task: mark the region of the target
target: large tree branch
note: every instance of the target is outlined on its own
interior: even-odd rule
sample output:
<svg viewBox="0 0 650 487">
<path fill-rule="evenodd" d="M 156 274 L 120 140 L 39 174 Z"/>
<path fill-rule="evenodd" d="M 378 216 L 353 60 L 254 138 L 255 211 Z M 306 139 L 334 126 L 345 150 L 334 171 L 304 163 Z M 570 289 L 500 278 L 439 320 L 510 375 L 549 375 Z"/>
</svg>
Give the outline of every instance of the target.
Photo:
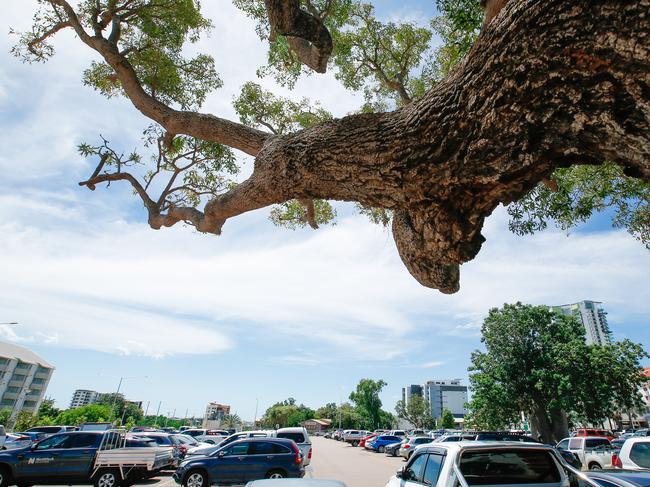
<svg viewBox="0 0 650 487">
<path fill-rule="evenodd" d="M 47 0 L 53 4 L 63 8 L 73 28 L 82 41 L 101 55 L 106 62 L 113 68 L 122 88 L 132 103 L 142 114 L 158 123 L 168 131 L 175 134 L 183 134 L 209 141 L 217 142 L 242 151 L 250 155 L 256 155 L 271 135 L 267 133 L 227 120 L 211 115 L 188 111 L 175 110 L 148 94 L 143 88 L 133 68 L 126 57 L 120 53 L 117 45 L 99 36 L 91 36 L 86 32 L 75 11 L 66 0 Z"/>
<path fill-rule="evenodd" d="M 485 28 L 468 56 L 451 74 L 420 99 L 392 113 L 356 115 L 326 122 L 294 134 L 259 138 L 254 171 L 250 179 L 207 203 L 203 213 L 191 208 L 172 208 L 165 214 L 149 218 L 154 229 L 189 220 L 198 230 L 218 234 L 227 219 L 245 212 L 294 199 L 302 201 L 325 199 L 360 202 L 363 206 L 394 210 L 393 232 L 398 250 L 409 271 L 423 285 L 454 293 L 459 288 L 459 265 L 475 257 L 484 240 L 481 231 L 484 220 L 497 206 L 519 199 L 557 168 L 577 164 L 598 164 L 607 159 L 623 166 L 627 174 L 650 179 L 650 0 L 510 0 Z M 104 39 L 89 40 L 114 68 L 135 104 L 142 103 L 173 133 L 188 133 L 176 124 L 181 116 L 139 95 L 140 88 L 127 65 Z M 195 133 L 211 141 L 223 136 L 222 122 L 202 126 L 194 113 L 187 123 L 201 125 Z"/>
<path fill-rule="evenodd" d="M 332 38 L 322 19 L 313 13 L 309 13 L 301 9 L 299 0 L 264 0 L 272 32 L 272 36 L 277 33 L 286 36 L 290 46 L 301 62 L 315 71 L 321 73 L 326 73 L 327 64 L 333 48 Z"/>
</svg>

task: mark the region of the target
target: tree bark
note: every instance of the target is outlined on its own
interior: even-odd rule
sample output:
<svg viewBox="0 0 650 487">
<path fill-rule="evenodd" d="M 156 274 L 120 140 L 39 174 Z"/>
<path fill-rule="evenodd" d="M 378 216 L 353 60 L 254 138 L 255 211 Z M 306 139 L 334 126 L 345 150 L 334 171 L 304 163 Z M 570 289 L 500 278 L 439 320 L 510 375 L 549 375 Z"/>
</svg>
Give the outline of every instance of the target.
<svg viewBox="0 0 650 487">
<path fill-rule="evenodd" d="M 459 290 L 459 265 L 476 257 L 485 239 L 480 233 L 485 219 L 500 204 L 507 204 L 523 196 L 557 168 L 577 164 L 597 164 L 609 159 L 623 166 L 627 174 L 650 181 L 650 0 L 510 0 L 485 28 L 469 54 L 458 68 L 419 100 L 391 113 L 353 115 L 285 136 L 267 134 L 210 116 L 170 110 L 141 91 L 129 66 L 106 41 L 79 35 L 114 67 L 124 89 L 138 109 L 175 133 L 183 133 L 227 144 L 257 155 L 253 174 L 247 182 L 208 203 L 201 217 L 204 231 L 219 233 L 226 219 L 250 210 L 293 199 L 325 199 L 358 202 L 365 206 L 394 210 L 393 234 L 400 255 L 408 270 L 421 284 L 449 293 Z M 183 217 L 169 219 L 171 225 Z M 283 3 L 267 0 L 267 5 Z"/>
</svg>

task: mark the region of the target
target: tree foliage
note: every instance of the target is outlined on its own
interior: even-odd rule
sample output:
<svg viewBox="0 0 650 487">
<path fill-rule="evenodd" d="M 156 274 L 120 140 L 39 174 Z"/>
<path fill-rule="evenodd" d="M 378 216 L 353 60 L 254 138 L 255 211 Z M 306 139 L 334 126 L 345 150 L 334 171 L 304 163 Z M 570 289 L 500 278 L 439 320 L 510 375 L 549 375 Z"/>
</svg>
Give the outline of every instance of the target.
<svg viewBox="0 0 650 487">
<path fill-rule="evenodd" d="M 259 77 L 269 76 L 291 88 L 301 76 L 330 69 L 345 88 L 364 93 L 366 102 L 352 115 L 336 121 L 317 101 L 283 99 L 249 81 L 234 102 L 241 124 L 199 112 L 208 95 L 223 85 L 212 57 L 198 52 L 194 44 L 212 28 L 198 0 L 40 0 L 31 30 L 19 34 L 13 53 L 24 62 L 44 62 L 54 55 L 54 35 L 71 28 L 81 42 L 100 56 L 83 72 L 83 83 L 107 97 L 125 96 L 154 124 L 145 130 L 142 150 L 123 150 L 124 143 L 108 144 L 111 137 L 79 144 L 79 153 L 92 159 L 96 169 L 82 185 L 94 191 L 98 184 L 126 181 L 144 204 L 150 227 L 158 229 L 184 222 L 205 233 L 220 234 L 226 219 L 271 205 L 272 222 L 293 229 L 308 225 L 315 228 L 335 220 L 336 212 L 329 200 L 353 201 L 372 221 L 387 225 L 392 221 L 395 241 L 408 269 L 422 284 L 450 292 L 458 290 L 458 266 L 476 256 L 483 240 L 480 232 L 484 219 L 499 204 L 525 198 L 509 207 L 512 230 L 522 235 L 543 229 L 551 222 L 567 229 L 588 219 L 595 212 L 611 209 L 615 227 L 623 227 L 650 247 L 647 152 L 647 103 L 643 87 L 621 89 L 626 93 L 592 103 L 594 85 L 629 72 L 627 58 L 639 72 L 648 67 L 644 52 L 618 53 L 633 41 L 594 48 L 599 37 L 587 26 L 581 35 L 594 50 L 593 56 L 581 47 L 579 56 L 569 49 L 540 49 L 523 52 L 545 34 L 538 31 L 534 39 L 514 36 L 523 49 L 498 44 L 520 27 L 527 32 L 544 24 L 526 24 L 531 19 L 513 14 L 512 2 L 506 7 L 509 23 L 518 25 L 495 34 L 481 27 L 484 18 L 478 0 L 436 0 L 441 15 L 427 24 L 381 19 L 371 3 L 358 0 L 232 0 L 255 21 L 257 34 L 268 43 L 267 64 L 258 70 Z M 543 97 L 529 95 L 537 82 L 524 83 L 534 67 L 546 72 L 559 65 L 573 68 L 576 73 L 563 73 L 561 85 L 577 90 L 570 101 L 565 92 L 548 103 L 557 86 L 546 86 Z M 235 181 L 242 162 L 236 158 L 234 149 L 256 157 L 253 173 L 245 182 Z M 631 6 L 627 19 L 638 19 L 628 36 L 638 42 L 647 26 Z M 479 83 L 491 72 L 505 73 L 517 83 Z M 344 144 L 353 131 L 360 136 L 361 154 L 352 154 Z M 582 5 L 579 15 L 586 26 L 592 13 Z M 397 140 L 386 140 L 391 127 L 399 127 Z M 501 141 L 505 127 L 512 128 L 511 142 Z M 550 7 L 533 2 L 532 6 L 548 16 Z M 578 29 L 548 29 L 552 36 Z M 503 58 L 493 55 L 492 48 L 510 52 Z M 600 69 L 609 70 L 606 76 L 590 79 Z M 543 115 L 551 106 L 554 120 Z M 597 165 L 609 158 L 618 164 Z M 566 22 L 573 21 L 571 16 L 555 16 Z M 601 54 L 611 59 L 596 63 Z M 605 9 L 599 15 L 616 15 Z M 475 40 L 489 36 L 483 45 Z M 608 145 L 596 146 L 605 137 Z M 487 119 L 475 119 L 480 111 Z M 531 55 L 538 64 L 527 63 Z"/>
<path fill-rule="evenodd" d="M 431 405 L 426 399 L 418 395 L 412 395 L 407 403 L 402 400 L 398 401 L 395 408 L 398 418 L 406 420 L 416 428 L 421 429 L 433 429 L 435 426 L 435 417 L 433 419 Z"/>
<path fill-rule="evenodd" d="M 56 420 L 60 422 L 59 424 L 68 425 L 79 425 L 86 422 L 104 422 L 111 421 L 112 415 L 110 406 L 103 404 L 92 404 L 81 407 L 67 410 L 60 413 Z"/>
<path fill-rule="evenodd" d="M 295 398 L 289 398 L 285 400 L 274 404 L 267 409 L 262 419 L 262 424 L 268 427 L 275 428 L 276 426 L 283 427 L 291 427 L 300 426 L 303 421 L 314 418 L 315 412 L 310 408 L 302 404 L 296 404 Z"/>
<path fill-rule="evenodd" d="M 486 350 L 473 352 L 470 375 L 473 397 L 469 406 L 471 424 L 486 429 L 500 429 L 519 421 L 521 412 L 527 414 L 538 432 L 545 441 L 558 441 L 567 435 L 567 412 L 587 422 L 597 423 L 612 415 L 618 408 L 633 409 L 640 404 L 639 386 L 646 380 L 641 372 L 640 360 L 647 356 L 642 347 L 627 340 L 609 345 L 586 345 L 583 325 L 574 317 L 563 315 L 543 306 L 533 306 L 515 303 L 490 311 L 482 326 L 482 341 Z"/>
<path fill-rule="evenodd" d="M 453 413 L 447 409 L 443 409 L 440 420 L 439 426 L 444 429 L 454 429 L 457 425 Z"/>
<path fill-rule="evenodd" d="M 359 413 L 366 418 L 370 429 L 374 429 L 379 428 L 386 417 L 382 417 L 382 402 L 379 395 L 382 390 L 388 383 L 380 379 L 376 381 L 372 379 L 361 379 L 357 385 L 356 390 L 351 393 L 349 397 L 358 409 Z"/>
</svg>

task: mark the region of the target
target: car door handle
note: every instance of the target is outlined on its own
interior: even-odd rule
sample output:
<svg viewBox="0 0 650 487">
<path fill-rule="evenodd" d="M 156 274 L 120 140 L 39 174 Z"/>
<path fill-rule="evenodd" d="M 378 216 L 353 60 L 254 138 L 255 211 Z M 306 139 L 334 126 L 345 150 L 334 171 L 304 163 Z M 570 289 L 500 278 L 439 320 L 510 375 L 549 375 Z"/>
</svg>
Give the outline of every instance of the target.
<svg viewBox="0 0 650 487">
<path fill-rule="evenodd" d="M 241 456 L 237 458 L 241 461 L 242 461 L 246 458 L 243 456 Z"/>
<path fill-rule="evenodd" d="M 272 460 L 274 457 L 271 455 L 270 455 L 265 458 L 268 460 Z"/>
</svg>

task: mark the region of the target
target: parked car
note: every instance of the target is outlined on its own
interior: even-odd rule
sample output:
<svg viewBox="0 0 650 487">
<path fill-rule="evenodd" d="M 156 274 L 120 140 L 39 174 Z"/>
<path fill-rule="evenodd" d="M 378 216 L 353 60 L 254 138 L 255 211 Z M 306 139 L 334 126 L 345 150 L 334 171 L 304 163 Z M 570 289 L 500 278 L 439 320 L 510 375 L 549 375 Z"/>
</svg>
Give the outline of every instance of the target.
<svg viewBox="0 0 650 487">
<path fill-rule="evenodd" d="M 418 447 L 416 452 L 402 469 L 387 482 L 386 487 L 419 487 L 426 486 L 437 487 L 479 485 L 491 486 L 502 485 L 544 485 L 550 487 L 569 486 L 569 477 L 565 464 L 554 448 L 547 445 L 516 442 L 488 442 L 465 441 L 461 442 L 432 443 Z"/>
<path fill-rule="evenodd" d="M 604 437 L 611 441 L 616 437 L 612 432 L 604 429 L 590 428 L 578 428 L 575 435 L 577 437 Z"/>
<path fill-rule="evenodd" d="M 184 487 L 209 486 L 215 483 L 220 485 L 231 484 L 242 484 L 257 479 L 298 478 L 303 477 L 305 472 L 300 451 L 296 443 L 291 440 L 282 438 L 249 438 L 238 440 L 225 446 L 208 456 L 199 456 L 184 460 L 173 475 L 174 480 Z"/>
<path fill-rule="evenodd" d="M 375 438 L 376 438 L 377 434 L 373 433 L 366 436 L 360 440 L 359 445 L 359 446 L 364 448 L 368 448 L 368 444 Z"/>
<path fill-rule="evenodd" d="M 181 458 L 180 446 L 181 444 L 175 436 L 167 433 L 152 433 L 148 432 L 146 433 L 139 433 L 131 434 L 133 437 L 147 439 L 153 441 L 157 447 L 171 448 L 173 456 L 171 463 L 162 467 L 165 468 L 173 466 L 175 468 L 180 464 Z"/>
<path fill-rule="evenodd" d="M 74 431 L 79 428 L 73 426 L 39 426 L 37 427 L 33 427 L 26 430 L 26 433 L 43 433 L 46 437 L 54 434 L 67 432 L 70 431 Z"/>
<path fill-rule="evenodd" d="M 650 469 L 650 438 L 644 437 L 637 437 L 626 440 L 617 454 L 612 455 L 612 463 L 615 468 L 620 468 L 632 470 Z"/>
<path fill-rule="evenodd" d="M 388 434 L 394 436 L 398 436 L 403 438 L 407 436 L 406 431 L 402 430 L 393 430 L 388 433 Z"/>
<path fill-rule="evenodd" d="M 13 483 L 18 485 L 51 484 L 92 484 L 104 487 L 119 485 L 123 480 L 129 480 L 151 472 L 157 472 L 162 465 L 168 464 L 171 458 L 171 451 L 167 449 L 153 448 L 123 448 L 126 437 L 117 431 L 107 432 L 71 432 L 54 434 L 28 447 L 1 451 L 0 456 L 0 486 L 4 487 Z M 122 472 L 129 475 L 126 479 L 122 479 Z"/>
<path fill-rule="evenodd" d="M 462 436 L 463 440 L 467 440 L 471 439 L 475 441 L 513 441 L 531 443 L 540 443 L 540 442 L 527 435 L 508 432 L 497 431 L 495 432 L 482 432 L 463 434 Z"/>
<path fill-rule="evenodd" d="M 397 442 L 401 442 L 402 438 L 398 436 L 392 435 L 380 435 L 371 441 L 370 444 L 371 449 L 380 453 L 384 453 L 387 445 L 392 444 Z"/>
<path fill-rule="evenodd" d="M 434 442 L 437 443 L 458 442 L 463 441 L 474 441 L 475 435 L 471 435 L 449 434 L 445 434 L 435 439 Z"/>
<path fill-rule="evenodd" d="M 29 447 L 33 443 L 31 436 L 18 433 L 9 433 L 5 435 L 5 439 L 4 444 L 1 449 L 4 450 L 19 448 Z"/>
<path fill-rule="evenodd" d="M 46 437 L 46 433 L 34 432 L 17 432 L 13 434 L 28 436 L 30 437 L 32 442 L 40 441 Z"/>
<path fill-rule="evenodd" d="M 428 437 L 412 437 L 414 438 L 406 439 L 406 443 L 402 443 L 401 447 L 399 450 L 399 455 L 406 459 L 410 459 L 412 455 L 415 450 L 416 446 L 432 442 L 434 438 Z"/>
<path fill-rule="evenodd" d="M 556 446 L 557 449 L 570 451 L 578 457 L 584 469 L 589 470 L 601 470 L 612 466 L 612 457 L 613 449 L 609 440 L 604 437 L 582 437 L 577 436 L 561 440 Z"/>
<path fill-rule="evenodd" d="M 599 486 L 606 487 L 646 487 L 650 485 L 650 472 L 646 471 L 612 470 L 607 471 L 593 471 L 585 474 L 588 478 Z"/>
<path fill-rule="evenodd" d="M 224 430 L 193 429 L 187 429 L 182 433 L 193 437 L 199 441 L 213 444 L 217 444 L 229 436 L 228 432 Z"/>
<path fill-rule="evenodd" d="M 406 439 L 404 439 L 400 442 L 389 444 L 385 446 L 385 454 L 388 456 L 392 456 L 394 457 L 398 455 L 400 449 L 405 443 L 409 441 L 407 437 Z"/>
<path fill-rule="evenodd" d="M 290 427 L 286 428 L 282 428 L 275 431 L 275 437 L 288 439 L 295 442 L 303 455 L 303 465 L 307 466 L 311 463 L 312 453 L 312 445 L 307 430 L 303 427 Z"/>
<path fill-rule="evenodd" d="M 362 439 L 368 436 L 368 431 L 358 430 L 345 430 L 343 433 L 343 441 L 350 444 L 354 447 L 358 446 Z"/>
<path fill-rule="evenodd" d="M 276 433 L 272 430 L 261 430 L 257 431 L 247 431 L 233 434 L 215 444 L 209 443 L 202 443 L 194 448 L 189 448 L 186 454 L 188 456 L 209 455 L 216 451 L 222 447 L 241 439 L 250 438 L 274 437 Z"/>
<path fill-rule="evenodd" d="M 650 436 L 650 429 L 646 428 L 645 428 L 637 430 L 633 434 L 633 436 L 638 437 Z"/>
<path fill-rule="evenodd" d="M 185 435 L 181 433 L 173 435 L 179 444 L 179 450 L 181 454 L 181 458 L 184 458 L 189 450 L 193 448 L 212 447 L 213 445 L 197 441 L 196 439 L 188 435 Z"/>
</svg>

